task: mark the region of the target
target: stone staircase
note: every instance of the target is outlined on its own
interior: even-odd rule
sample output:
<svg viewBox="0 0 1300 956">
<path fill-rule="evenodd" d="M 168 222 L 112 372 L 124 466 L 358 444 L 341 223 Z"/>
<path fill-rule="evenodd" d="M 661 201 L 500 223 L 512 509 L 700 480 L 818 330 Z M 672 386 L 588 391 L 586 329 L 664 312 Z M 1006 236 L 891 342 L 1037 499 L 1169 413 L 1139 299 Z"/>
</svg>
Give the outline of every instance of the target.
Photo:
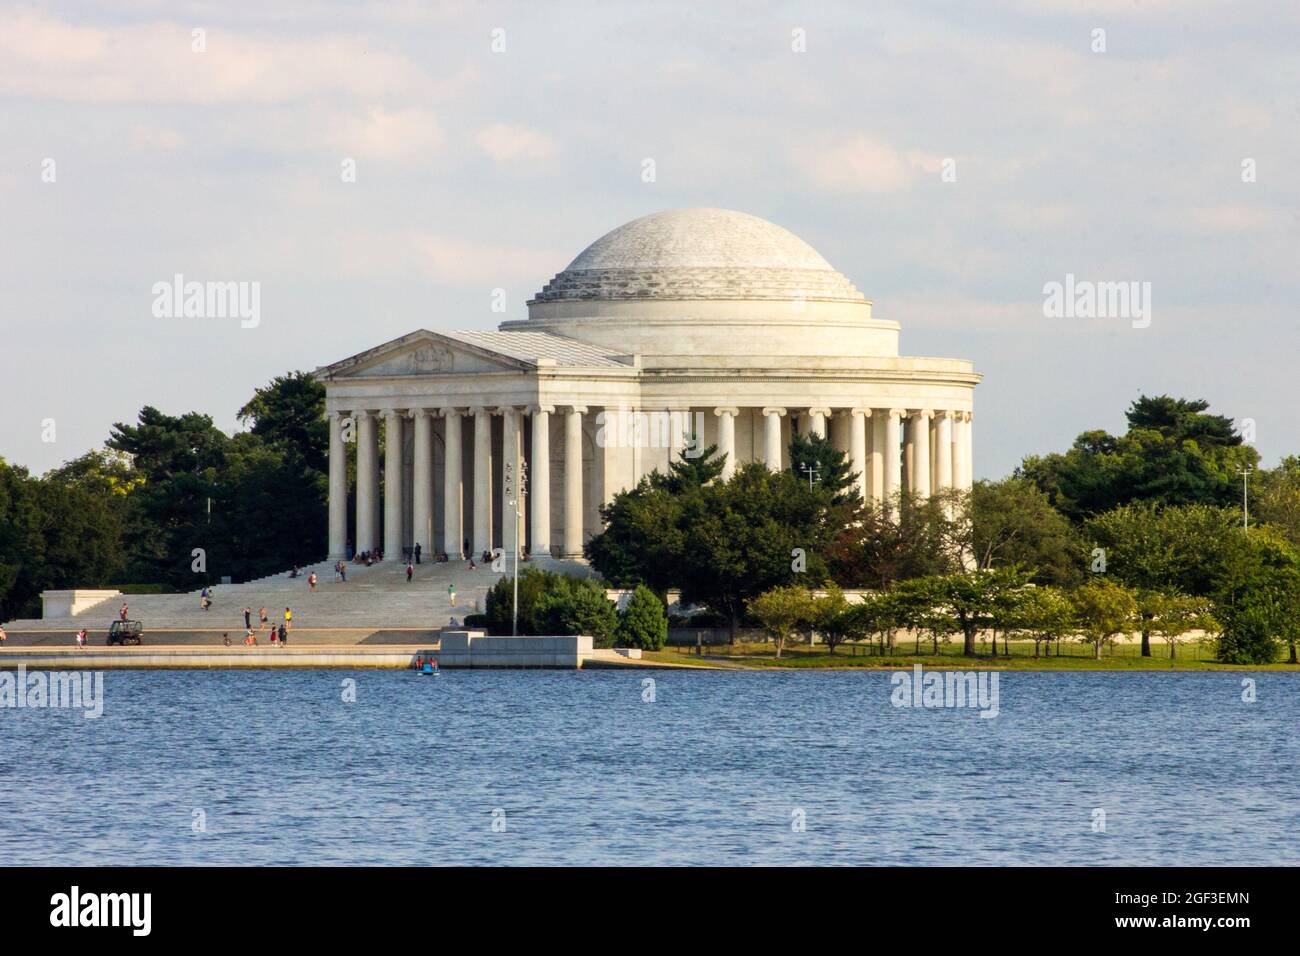
<svg viewBox="0 0 1300 956">
<path fill-rule="evenodd" d="M 439 628 L 483 608 L 487 591 L 502 575 L 481 564 L 472 572 L 465 561 L 418 564 L 412 582 L 406 582 L 404 562 L 390 561 L 370 566 L 348 564 L 347 583 L 336 582 L 331 560 L 304 567 L 294 579 L 287 572 L 239 584 L 212 586 L 212 606 L 207 612 L 200 608 L 200 591 L 178 594 L 126 595 L 105 601 L 70 617 L 6 622 L 6 631 L 49 631 L 74 632 L 84 626 L 94 635 L 105 631 L 125 600 L 129 618 L 141 621 L 146 630 L 229 630 L 234 637 L 243 635 L 243 607 L 251 606 L 256 627 L 260 607 L 266 607 L 269 621 L 279 624 L 286 606 L 292 608 L 292 628 Z M 558 562 L 547 562 L 546 567 L 585 574 L 581 564 L 570 570 Z M 306 577 L 313 569 L 318 577 L 318 591 L 311 592 Z M 457 606 L 450 606 L 448 585 L 456 584 Z"/>
</svg>

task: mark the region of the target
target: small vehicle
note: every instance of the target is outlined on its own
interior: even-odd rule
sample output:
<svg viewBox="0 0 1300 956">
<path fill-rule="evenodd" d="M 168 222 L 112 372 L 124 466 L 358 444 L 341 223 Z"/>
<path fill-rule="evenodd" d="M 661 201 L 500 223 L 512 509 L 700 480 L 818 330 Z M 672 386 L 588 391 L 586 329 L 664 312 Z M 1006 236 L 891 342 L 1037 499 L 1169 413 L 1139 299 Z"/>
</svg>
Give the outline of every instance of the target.
<svg viewBox="0 0 1300 956">
<path fill-rule="evenodd" d="M 110 646 L 115 645 L 140 645 L 142 641 L 142 623 L 134 620 L 118 620 L 111 623 L 106 643 Z"/>
</svg>

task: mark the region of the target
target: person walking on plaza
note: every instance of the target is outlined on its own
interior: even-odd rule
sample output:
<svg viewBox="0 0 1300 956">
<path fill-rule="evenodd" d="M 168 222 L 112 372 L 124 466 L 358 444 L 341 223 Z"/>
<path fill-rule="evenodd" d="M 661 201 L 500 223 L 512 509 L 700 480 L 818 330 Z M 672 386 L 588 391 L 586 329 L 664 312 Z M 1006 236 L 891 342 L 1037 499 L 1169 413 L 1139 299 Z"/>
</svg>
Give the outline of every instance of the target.
<svg viewBox="0 0 1300 956">
<path fill-rule="evenodd" d="M 313 570 L 309 575 L 308 580 L 309 586 L 311 591 L 314 592 L 317 590 L 317 575 Z"/>
<path fill-rule="evenodd" d="M 127 621 L 128 609 L 128 605 L 124 602 L 121 606 L 119 613 L 119 619 L 123 621 Z"/>
<path fill-rule="evenodd" d="M 244 621 L 246 630 L 251 629 L 251 606 L 246 606 L 243 610 Z"/>
<path fill-rule="evenodd" d="M 456 588 L 454 583 L 450 583 L 448 587 L 449 601 L 449 606 L 454 607 L 456 604 Z"/>
<path fill-rule="evenodd" d="M 286 628 L 289 626 L 292 619 L 292 613 L 289 607 L 285 607 L 284 612 L 284 625 Z"/>
<path fill-rule="evenodd" d="M 265 625 L 268 623 L 268 617 L 267 610 L 264 606 L 259 609 L 260 624 Z"/>
<path fill-rule="evenodd" d="M 279 630 L 279 642 L 281 647 L 287 646 L 287 639 L 288 633 L 286 625 L 282 624 Z"/>
<path fill-rule="evenodd" d="M 409 584 L 412 579 L 414 571 L 414 566 L 408 562 L 406 569 L 406 579 Z"/>
<path fill-rule="evenodd" d="M 414 550 L 414 564 L 421 564 L 422 547 L 421 543 L 416 543 Z"/>
</svg>

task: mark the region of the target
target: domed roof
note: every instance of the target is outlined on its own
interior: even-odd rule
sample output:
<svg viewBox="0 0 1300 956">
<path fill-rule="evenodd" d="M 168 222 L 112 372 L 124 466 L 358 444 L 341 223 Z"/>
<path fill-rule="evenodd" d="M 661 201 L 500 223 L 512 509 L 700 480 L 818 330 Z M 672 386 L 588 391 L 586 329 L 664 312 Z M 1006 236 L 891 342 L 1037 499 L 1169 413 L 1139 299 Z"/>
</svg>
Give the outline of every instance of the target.
<svg viewBox="0 0 1300 956">
<path fill-rule="evenodd" d="M 533 302 L 598 299 L 817 299 L 864 302 L 862 294 L 807 243 L 787 230 L 755 216 L 724 209 L 690 208 L 658 212 L 626 223 L 593 242 L 539 292 Z"/>
</svg>

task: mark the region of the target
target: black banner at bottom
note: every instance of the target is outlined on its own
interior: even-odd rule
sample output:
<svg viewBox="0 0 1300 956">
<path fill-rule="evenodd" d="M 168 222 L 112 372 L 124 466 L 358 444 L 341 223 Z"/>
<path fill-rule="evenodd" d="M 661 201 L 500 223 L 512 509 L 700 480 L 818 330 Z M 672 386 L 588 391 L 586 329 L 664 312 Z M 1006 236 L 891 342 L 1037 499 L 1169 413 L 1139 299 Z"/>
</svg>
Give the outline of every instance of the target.
<svg viewBox="0 0 1300 956">
<path fill-rule="evenodd" d="M 52 942 L 175 943 L 269 942 L 378 943 L 408 939 L 414 929 L 466 930 L 492 938 L 556 931 L 567 924 L 584 933 L 607 927 L 615 933 L 642 932 L 678 939 L 687 918 L 691 937 L 739 939 L 795 930 L 811 939 L 832 938 L 866 917 L 879 926 L 919 921 L 927 941 L 968 940 L 973 929 L 995 930 L 1000 941 L 1080 940 L 1099 937 L 1185 940 L 1192 935 L 1228 945 L 1257 930 L 1278 932 L 1289 925 L 1291 871 L 1281 868 L 759 869 L 110 868 L 9 868 L 0 877 L 8 943 L 38 938 Z"/>
</svg>

